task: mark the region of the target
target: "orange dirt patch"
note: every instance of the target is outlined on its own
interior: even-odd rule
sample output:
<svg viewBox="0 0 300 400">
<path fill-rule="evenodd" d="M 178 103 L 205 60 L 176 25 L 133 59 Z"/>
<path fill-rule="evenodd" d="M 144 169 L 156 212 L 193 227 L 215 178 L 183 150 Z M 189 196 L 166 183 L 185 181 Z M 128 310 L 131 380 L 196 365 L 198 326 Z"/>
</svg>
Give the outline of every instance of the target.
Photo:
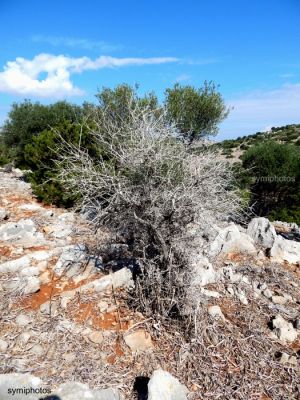
<svg viewBox="0 0 300 400">
<path fill-rule="evenodd" d="M 249 257 L 249 255 L 247 255 L 240 253 L 228 253 L 225 258 L 225 261 L 240 262 L 247 260 Z"/>
<path fill-rule="evenodd" d="M 289 264 L 288 262 L 284 262 L 282 265 L 283 268 L 289 272 L 293 273 L 299 280 L 300 278 L 300 266 L 295 264 Z"/>
<path fill-rule="evenodd" d="M 96 304 L 92 303 L 82 303 L 78 300 L 77 304 L 72 303 L 69 309 L 68 307 L 69 314 L 73 320 L 74 320 L 78 323 L 86 323 L 89 319 L 91 324 L 95 329 L 108 330 L 112 330 L 123 331 L 128 329 L 129 325 L 128 320 L 124 321 L 124 317 L 128 316 L 128 309 L 126 314 L 126 311 L 124 308 L 120 308 L 119 312 L 113 312 L 101 313 L 97 308 Z"/>
<path fill-rule="evenodd" d="M 120 344 L 119 340 L 117 340 L 114 348 L 115 354 L 112 354 L 107 357 L 106 360 L 109 364 L 115 364 L 117 359 L 117 358 L 121 357 L 125 354 L 122 349 Z"/>
<path fill-rule="evenodd" d="M 235 324 L 237 323 L 237 313 L 238 307 L 237 305 L 232 299 L 228 298 L 223 298 L 221 303 L 219 305 L 225 317 L 231 322 Z"/>
<path fill-rule="evenodd" d="M 48 301 L 50 301 L 53 297 L 58 295 L 63 292 L 73 290 L 95 279 L 99 278 L 99 275 L 93 275 L 92 277 L 83 280 L 77 283 L 70 279 L 68 280 L 58 277 L 54 275 L 50 282 L 42 285 L 41 286 L 39 291 L 27 297 L 20 303 L 15 305 L 14 307 L 19 307 L 19 306 L 30 309 L 35 310 L 39 308 L 43 304 Z"/>
<path fill-rule="evenodd" d="M 0 249 L 0 257 L 8 257 L 10 256 L 13 249 L 9 246 L 1 246 Z"/>
<path fill-rule="evenodd" d="M 45 245 L 41 245 L 39 246 L 35 246 L 29 247 L 26 249 L 28 253 L 29 252 L 38 251 L 49 250 L 50 248 L 50 247 Z"/>
<path fill-rule="evenodd" d="M 289 348 L 291 348 L 293 351 L 298 352 L 300 351 L 300 339 L 297 340 L 291 344 L 290 343 Z"/>
</svg>

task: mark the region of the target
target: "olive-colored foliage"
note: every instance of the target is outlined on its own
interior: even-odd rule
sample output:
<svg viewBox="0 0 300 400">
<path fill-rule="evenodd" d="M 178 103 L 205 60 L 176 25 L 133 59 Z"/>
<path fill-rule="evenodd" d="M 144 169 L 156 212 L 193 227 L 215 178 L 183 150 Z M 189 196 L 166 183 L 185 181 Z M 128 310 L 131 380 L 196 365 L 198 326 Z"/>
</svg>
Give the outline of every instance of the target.
<svg viewBox="0 0 300 400">
<path fill-rule="evenodd" d="M 300 207 L 300 149 L 296 146 L 289 144 L 281 144 L 274 141 L 266 141 L 248 149 L 243 156 L 243 166 L 248 172 L 249 176 L 252 176 L 252 182 L 250 188 L 252 194 L 250 204 L 258 215 L 266 215 L 273 219 L 288 218 L 289 221 L 300 223 L 299 217 Z"/>
<path fill-rule="evenodd" d="M 0 135 L 0 166 L 2 166 L 11 162 L 12 160 L 13 162 L 13 155 L 9 150 L 9 149 L 5 144 L 2 137 Z"/>
<path fill-rule="evenodd" d="M 33 137 L 37 136 L 43 131 L 57 126 L 66 120 L 73 122 L 78 121 L 82 116 L 82 107 L 77 106 L 64 102 L 59 102 L 49 105 L 43 105 L 39 103 L 33 103 L 29 100 L 26 100 L 21 103 L 13 103 L 12 108 L 8 115 L 8 119 L 4 123 L 2 130 L 2 134 L 4 145 L 15 152 L 14 161 L 16 166 L 19 167 L 27 168 L 26 161 L 24 158 L 24 151 L 26 144 L 30 143 Z"/>
<path fill-rule="evenodd" d="M 52 203 L 58 205 L 63 205 L 67 207 L 72 205 L 76 199 L 73 195 L 64 191 L 61 185 L 57 182 L 56 177 L 58 171 L 56 170 L 55 161 L 58 157 L 60 145 L 62 140 L 76 144 L 81 143 L 81 146 L 88 150 L 91 154 L 95 154 L 92 141 L 86 130 L 81 125 L 65 120 L 54 129 L 42 131 L 39 135 L 33 137 L 30 143 L 25 146 L 24 153 L 25 164 L 33 171 L 27 175 L 32 185 L 34 192 L 39 199 L 47 203 Z"/>
<path fill-rule="evenodd" d="M 218 131 L 218 124 L 227 117 L 229 110 L 225 105 L 224 101 L 221 95 L 218 91 L 218 87 L 212 82 L 205 81 L 203 87 L 197 89 L 192 86 L 182 86 L 177 83 L 173 88 L 166 90 L 165 105 L 170 122 L 175 123 L 179 130 L 182 137 L 190 143 L 194 141 L 210 135 L 216 135 Z"/>
<path fill-rule="evenodd" d="M 153 110 L 158 110 L 158 100 L 156 96 L 153 92 L 145 94 L 142 98 L 138 93 L 139 85 L 131 86 L 125 83 L 117 86 L 113 89 L 105 87 L 96 95 L 99 103 L 98 106 L 100 109 L 105 110 L 105 118 L 111 118 L 113 123 L 118 122 L 120 125 L 130 118 L 130 113 L 138 104 L 141 108 Z"/>
</svg>

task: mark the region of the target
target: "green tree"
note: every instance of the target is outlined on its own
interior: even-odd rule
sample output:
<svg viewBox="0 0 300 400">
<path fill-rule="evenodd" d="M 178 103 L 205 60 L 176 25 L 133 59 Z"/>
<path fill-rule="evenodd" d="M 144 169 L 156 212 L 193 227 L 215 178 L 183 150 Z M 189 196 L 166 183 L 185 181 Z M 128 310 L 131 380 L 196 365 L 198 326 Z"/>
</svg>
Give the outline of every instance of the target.
<svg viewBox="0 0 300 400">
<path fill-rule="evenodd" d="M 295 222 L 300 223 L 300 149 L 296 146 L 289 144 L 282 144 L 272 141 L 266 141 L 248 149 L 243 156 L 243 167 L 248 170 L 250 175 L 255 179 L 250 187 L 252 194 L 250 204 L 258 215 L 265 215 L 275 219 L 283 218 L 289 222 Z"/>
<path fill-rule="evenodd" d="M 203 87 L 197 89 L 192 86 L 182 86 L 177 83 L 174 87 L 166 90 L 165 105 L 168 117 L 171 122 L 176 124 L 183 138 L 190 143 L 194 141 L 210 135 L 216 135 L 218 131 L 218 124 L 226 118 L 229 112 L 220 93 L 218 91 L 218 87 L 212 82 L 205 81 Z"/>
<path fill-rule="evenodd" d="M 37 136 L 43 131 L 57 126 L 66 120 L 71 122 L 75 122 L 82 118 L 82 107 L 67 103 L 68 102 L 58 102 L 51 105 L 43 105 L 39 103 L 33 103 L 29 100 L 26 100 L 21 103 L 13 103 L 11 110 L 8 115 L 8 119 L 4 123 L 2 130 L 3 144 L 14 152 L 15 162 L 16 166 L 21 167 L 28 167 L 24 158 L 24 151 L 26 144 L 30 143 L 33 137 Z"/>
<path fill-rule="evenodd" d="M 104 87 L 96 96 L 99 102 L 98 106 L 103 112 L 105 109 L 105 115 L 106 119 L 109 118 L 115 123 L 116 121 L 120 126 L 125 120 L 129 120 L 131 112 L 137 105 L 144 109 L 148 108 L 152 110 L 158 109 L 158 100 L 156 96 L 153 92 L 145 94 L 143 97 L 139 96 L 138 91 L 139 85 L 132 86 L 125 84 L 120 84 L 113 89 Z"/>
</svg>

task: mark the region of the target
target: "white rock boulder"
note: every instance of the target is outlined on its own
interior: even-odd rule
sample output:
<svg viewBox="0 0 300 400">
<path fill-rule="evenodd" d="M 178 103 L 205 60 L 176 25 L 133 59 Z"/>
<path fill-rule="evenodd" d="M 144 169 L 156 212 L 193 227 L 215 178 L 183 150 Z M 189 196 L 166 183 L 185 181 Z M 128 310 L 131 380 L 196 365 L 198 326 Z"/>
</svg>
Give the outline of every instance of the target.
<svg viewBox="0 0 300 400">
<path fill-rule="evenodd" d="M 285 261 L 291 264 L 299 264 L 300 262 L 300 242 L 285 239 L 281 236 L 278 235 L 270 251 L 270 256 L 272 260 L 272 261 L 283 262 Z"/>
<path fill-rule="evenodd" d="M 179 380 L 174 377 L 169 373 L 160 369 L 153 372 L 152 376 L 148 384 L 148 400 L 187 400 L 188 390 L 185 386 L 180 383 Z"/>
<path fill-rule="evenodd" d="M 274 226 L 270 222 L 267 218 L 260 217 L 256 218 L 253 218 L 249 224 L 247 229 L 247 233 L 254 241 L 257 245 L 261 246 L 266 249 L 268 249 L 272 247 L 274 243 L 277 236 Z"/>
<path fill-rule="evenodd" d="M 244 232 L 241 232 L 236 224 L 232 224 L 224 228 L 220 229 L 217 235 L 213 241 L 210 246 L 209 254 L 211 257 L 215 257 L 221 254 L 236 253 L 244 253 L 252 255 L 256 255 L 257 251 L 255 247 L 253 239 Z"/>
<path fill-rule="evenodd" d="M 294 329 L 293 324 L 285 320 L 281 315 L 277 315 L 272 321 L 272 325 L 274 334 L 278 337 L 278 339 L 284 343 L 288 342 L 292 342 L 296 340 L 298 335 L 298 333 L 296 329 Z"/>
</svg>

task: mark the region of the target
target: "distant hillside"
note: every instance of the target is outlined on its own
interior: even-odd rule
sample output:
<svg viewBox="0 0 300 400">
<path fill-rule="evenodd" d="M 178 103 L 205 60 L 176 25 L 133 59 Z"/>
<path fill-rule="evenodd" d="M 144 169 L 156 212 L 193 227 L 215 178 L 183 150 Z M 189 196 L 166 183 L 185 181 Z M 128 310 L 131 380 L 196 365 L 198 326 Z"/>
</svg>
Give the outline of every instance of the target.
<svg viewBox="0 0 300 400">
<path fill-rule="evenodd" d="M 293 124 L 280 127 L 272 127 L 269 132 L 258 132 L 254 134 L 246 136 L 238 137 L 237 139 L 225 140 L 219 143 L 213 145 L 220 149 L 222 155 L 229 159 L 233 161 L 240 161 L 242 155 L 248 148 L 252 146 L 263 142 L 267 140 L 273 140 L 282 143 L 290 144 L 294 144 L 300 147 L 300 124 Z"/>
</svg>

